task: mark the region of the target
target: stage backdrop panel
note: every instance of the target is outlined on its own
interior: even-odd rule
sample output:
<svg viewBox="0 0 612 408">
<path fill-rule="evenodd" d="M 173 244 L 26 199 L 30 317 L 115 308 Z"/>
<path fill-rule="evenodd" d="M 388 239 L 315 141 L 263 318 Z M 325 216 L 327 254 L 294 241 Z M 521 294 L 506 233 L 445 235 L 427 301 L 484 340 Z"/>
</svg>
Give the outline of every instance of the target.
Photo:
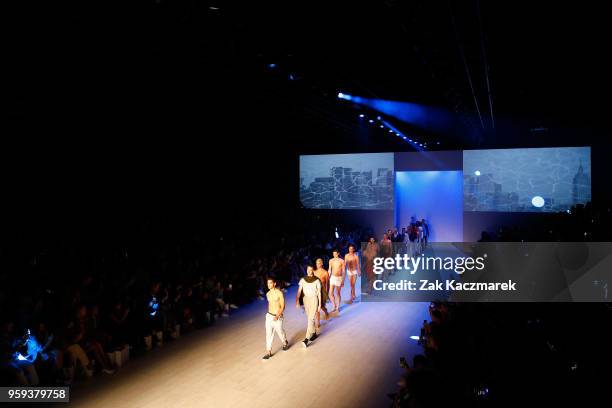
<svg viewBox="0 0 612 408">
<path fill-rule="evenodd" d="M 304 207 L 314 209 L 362 209 L 393 210 L 393 191 L 394 153 L 368 153 L 366 154 L 305 155 L 300 156 L 300 199 Z"/>
<path fill-rule="evenodd" d="M 395 183 L 396 207 L 396 224 L 400 229 L 410 224 L 412 216 L 418 219 L 424 218 L 429 225 L 431 242 L 461 242 L 463 238 L 463 187 L 461 171 L 404 171 L 396 172 Z"/>
<path fill-rule="evenodd" d="M 463 152 L 464 204 L 465 211 L 537 212 L 551 212 L 566 211 L 576 204 L 584 204 L 591 200 L 591 153 L 589 147 L 563 147 L 555 148 L 506 149 L 480 150 L 467 150 Z"/>
<path fill-rule="evenodd" d="M 463 155 L 462 151 L 422 151 L 420 152 L 395 152 L 395 171 L 434 171 L 463 170 Z"/>
</svg>

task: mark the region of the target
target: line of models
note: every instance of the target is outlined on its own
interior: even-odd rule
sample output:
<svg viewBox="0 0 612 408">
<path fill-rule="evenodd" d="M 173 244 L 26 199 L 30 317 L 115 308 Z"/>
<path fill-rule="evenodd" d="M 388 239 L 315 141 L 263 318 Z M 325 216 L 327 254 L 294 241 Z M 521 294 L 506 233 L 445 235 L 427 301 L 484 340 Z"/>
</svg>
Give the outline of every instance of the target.
<svg viewBox="0 0 612 408">
<path fill-rule="evenodd" d="M 300 308 L 301 299 L 307 318 L 307 329 L 305 338 L 301 343 L 305 348 L 320 335 L 320 317 L 322 310 L 328 319 L 330 313 L 339 311 L 341 303 L 341 290 L 344 285 L 344 277 L 348 274 L 351 287 L 351 303 L 356 299 L 355 288 L 357 277 L 361 275 L 361 268 L 358 256 L 355 251 L 355 246 L 351 244 L 344 260 L 339 257 L 339 250 L 333 249 L 333 257 L 329 262 L 329 271 L 323 268 L 323 259 L 316 259 L 316 270 L 311 266 L 307 266 L 307 276 L 300 279 L 298 291 L 296 297 L 296 307 Z M 285 301 L 283 292 L 276 287 L 276 280 L 270 276 L 267 280 L 268 291 L 266 295 L 268 302 L 268 310 L 265 323 L 266 331 L 266 353 L 262 358 L 267 361 L 272 355 L 272 345 L 275 331 L 281 341 L 283 351 L 288 350 L 289 345 L 284 328 L 284 317 Z M 326 306 L 328 294 L 334 308 L 328 313 Z"/>
</svg>

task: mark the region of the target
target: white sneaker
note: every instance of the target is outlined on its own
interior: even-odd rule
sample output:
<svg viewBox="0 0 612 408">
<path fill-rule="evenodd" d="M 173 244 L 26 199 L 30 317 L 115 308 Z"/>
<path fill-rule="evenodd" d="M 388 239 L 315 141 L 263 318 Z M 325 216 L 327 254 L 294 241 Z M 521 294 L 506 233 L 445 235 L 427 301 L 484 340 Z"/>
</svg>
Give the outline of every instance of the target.
<svg viewBox="0 0 612 408">
<path fill-rule="evenodd" d="M 237 309 L 239 308 L 238 306 L 234 304 L 230 304 L 229 307 L 233 309 Z"/>
</svg>

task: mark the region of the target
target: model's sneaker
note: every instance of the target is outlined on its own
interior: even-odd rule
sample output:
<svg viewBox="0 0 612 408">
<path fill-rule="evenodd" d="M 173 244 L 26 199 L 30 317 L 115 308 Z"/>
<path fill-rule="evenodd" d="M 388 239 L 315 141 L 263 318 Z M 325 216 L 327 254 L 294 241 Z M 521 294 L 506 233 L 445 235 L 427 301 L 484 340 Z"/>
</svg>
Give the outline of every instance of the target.
<svg viewBox="0 0 612 408">
<path fill-rule="evenodd" d="M 304 339 L 302 342 L 303 347 L 306 348 L 307 348 L 309 344 L 309 340 L 308 339 Z"/>
<path fill-rule="evenodd" d="M 272 356 L 271 353 L 268 353 L 262 357 L 262 360 L 269 360 L 271 357 Z"/>
<path fill-rule="evenodd" d="M 309 340 L 311 342 L 312 342 L 318 338 L 318 334 L 317 333 L 313 333 Z"/>
<path fill-rule="evenodd" d="M 282 346 L 282 350 L 285 351 L 287 351 L 289 348 L 289 344 L 288 342 L 286 343 Z"/>
</svg>

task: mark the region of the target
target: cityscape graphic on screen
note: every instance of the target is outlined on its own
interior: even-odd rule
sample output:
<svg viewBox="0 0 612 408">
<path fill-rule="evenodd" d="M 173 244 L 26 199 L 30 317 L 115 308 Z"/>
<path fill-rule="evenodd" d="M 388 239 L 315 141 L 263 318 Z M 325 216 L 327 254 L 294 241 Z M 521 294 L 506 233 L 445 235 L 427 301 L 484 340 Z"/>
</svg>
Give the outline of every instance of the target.
<svg viewBox="0 0 612 408">
<path fill-rule="evenodd" d="M 589 147 L 555 148 L 468 150 L 463 152 L 464 211 L 542 212 L 551 212 L 566 211 L 574 205 L 587 203 L 591 198 L 591 164 Z"/>
<path fill-rule="evenodd" d="M 370 153 L 362 154 L 312 155 L 300 156 L 300 199 L 305 208 L 322 209 L 393 209 L 394 183 L 394 153 Z"/>
</svg>

